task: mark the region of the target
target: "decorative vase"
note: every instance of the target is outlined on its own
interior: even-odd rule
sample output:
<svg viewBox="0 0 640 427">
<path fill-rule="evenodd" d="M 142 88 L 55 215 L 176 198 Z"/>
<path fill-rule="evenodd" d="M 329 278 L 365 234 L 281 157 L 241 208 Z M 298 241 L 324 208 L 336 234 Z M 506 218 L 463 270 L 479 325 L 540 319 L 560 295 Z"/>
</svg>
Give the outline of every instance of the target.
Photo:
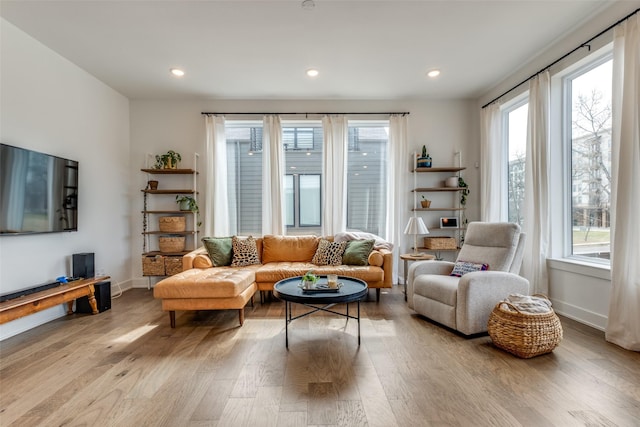
<svg viewBox="0 0 640 427">
<path fill-rule="evenodd" d="M 428 155 L 425 157 L 421 157 L 417 158 L 417 167 L 419 167 L 430 168 L 432 165 L 432 158 Z"/>
<path fill-rule="evenodd" d="M 454 188 L 458 187 L 458 178 L 457 176 L 454 176 L 447 178 L 445 182 L 445 187 Z"/>
</svg>

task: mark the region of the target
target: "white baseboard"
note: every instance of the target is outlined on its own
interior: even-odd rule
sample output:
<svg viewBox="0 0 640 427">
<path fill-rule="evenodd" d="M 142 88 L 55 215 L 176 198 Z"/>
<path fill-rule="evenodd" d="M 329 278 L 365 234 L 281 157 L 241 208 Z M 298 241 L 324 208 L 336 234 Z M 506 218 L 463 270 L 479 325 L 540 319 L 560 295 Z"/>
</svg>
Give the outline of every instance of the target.
<svg viewBox="0 0 640 427">
<path fill-rule="evenodd" d="M 153 279 L 150 280 L 149 278 L 145 277 L 138 277 L 140 278 L 135 278 L 130 280 L 131 286 L 131 288 L 135 288 L 150 289 L 153 287 Z"/>
<path fill-rule="evenodd" d="M 590 311 L 585 309 L 556 299 L 552 299 L 553 307 L 556 313 L 594 328 L 603 331 L 605 330 L 608 318 L 604 315 Z"/>
</svg>

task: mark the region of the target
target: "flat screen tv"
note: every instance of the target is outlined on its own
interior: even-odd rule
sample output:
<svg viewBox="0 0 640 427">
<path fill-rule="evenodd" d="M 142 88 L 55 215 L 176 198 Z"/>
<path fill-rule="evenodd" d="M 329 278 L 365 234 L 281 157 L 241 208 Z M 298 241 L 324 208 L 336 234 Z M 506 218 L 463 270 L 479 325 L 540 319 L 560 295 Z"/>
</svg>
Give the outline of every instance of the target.
<svg viewBox="0 0 640 427">
<path fill-rule="evenodd" d="M 77 231 L 78 223 L 78 162 L 71 160 L 0 143 L 0 235 L 11 235 L 73 231 Z"/>
</svg>

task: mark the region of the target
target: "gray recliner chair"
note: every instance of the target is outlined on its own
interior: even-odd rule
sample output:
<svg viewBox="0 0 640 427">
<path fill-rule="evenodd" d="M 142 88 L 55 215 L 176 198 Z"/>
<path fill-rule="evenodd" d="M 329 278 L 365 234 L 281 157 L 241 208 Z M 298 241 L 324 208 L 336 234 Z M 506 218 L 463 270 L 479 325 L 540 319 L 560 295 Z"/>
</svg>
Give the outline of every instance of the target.
<svg viewBox="0 0 640 427">
<path fill-rule="evenodd" d="M 529 281 L 518 275 L 522 263 L 525 237 L 517 223 L 496 223 L 472 222 L 468 224 L 464 243 L 455 262 L 465 261 L 481 264 L 488 264 L 488 270 L 468 272 L 460 277 L 450 276 L 455 264 L 444 261 L 417 261 L 409 267 L 407 282 L 407 299 L 409 307 L 419 314 L 467 335 L 486 332 L 489 315 L 497 303 L 512 293 L 527 295 L 529 291 Z"/>
</svg>

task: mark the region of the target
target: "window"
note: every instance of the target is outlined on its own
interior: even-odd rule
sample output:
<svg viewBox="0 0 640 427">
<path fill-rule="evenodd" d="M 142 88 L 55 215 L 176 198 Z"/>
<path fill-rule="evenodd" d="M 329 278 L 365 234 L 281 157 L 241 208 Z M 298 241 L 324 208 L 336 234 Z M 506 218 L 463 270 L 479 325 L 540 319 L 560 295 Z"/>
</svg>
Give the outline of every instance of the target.
<svg viewBox="0 0 640 427">
<path fill-rule="evenodd" d="M 287 193 L 287 234 L 321 234 L 321 198 L 323 130 L 320 121 L 288 121 L 282 123 L 283 131 L 283 142 L 285 150 L 285 173 L 288 177 L 286 181 L 291 187 L 291 194 Z"/>
<path fill-rule="evenodd" d="M 571 183 L 569 187 L 571 207 L 571 255 L 607 260 L 610 258 L 610 206 L 611 184 L 611 153 L 612 59 L 608 56 L 591 63 L 565 78 L 564 83 L 567 116 L 571 121 L 564 124 L 569 131 L 568 141 L 571 147 Z"/>
<path fill-rule="evenodd" d="M 508 150 L 508 218 L 509 222 L 515 222 L 522 226 L 524 217 L 524 192 L 527 127 L 528 104 L 525 100 L 504 111 L 503 116 L 503 120 L 505 124 Z"/>
<path fill-rule="evenodd" d="M 349 126 L 349 144 L 347 164 L 347 228 L 368 232 L 379 235 L 384 234 L 386 219 L 386 183 L 389 121 L 364 121 L 362 122 L 351 122 Z"/>
<path fill-rule="evenodd" d="M 245 121 L 227 121 L 225 126 L 227 142 L 227 171 L 230 229 L 241 235 L 261 235 L 262 229 L 262 121 L 253 122 Z"/>
<path fill-rule="evenodd" d="M 321 223 L 321 174 L 291 174 L 285 176 L 286 214 L 286 223 L 288 230 L 306 227 L 320 227 Z"/>
<path fill-rule="evenodd" d="M 388 121 L 361 121 L 349 123 L 349 132 L 347 168 L 347 228 L 383 235 L 386 219 L 386 188 L 388 129 Z M 323 131 L 320 121 L 288 121 L 282 123 L 285 154 L 285 175 L 284 180 L 285 204 L 285 221 L 288 234 L 320 234 L 322 213 Z M 244 235 L 260 235 L 262 226 L 262 121 L 227 121 L 226 127 L 231 231 Z"/>
</svg>

